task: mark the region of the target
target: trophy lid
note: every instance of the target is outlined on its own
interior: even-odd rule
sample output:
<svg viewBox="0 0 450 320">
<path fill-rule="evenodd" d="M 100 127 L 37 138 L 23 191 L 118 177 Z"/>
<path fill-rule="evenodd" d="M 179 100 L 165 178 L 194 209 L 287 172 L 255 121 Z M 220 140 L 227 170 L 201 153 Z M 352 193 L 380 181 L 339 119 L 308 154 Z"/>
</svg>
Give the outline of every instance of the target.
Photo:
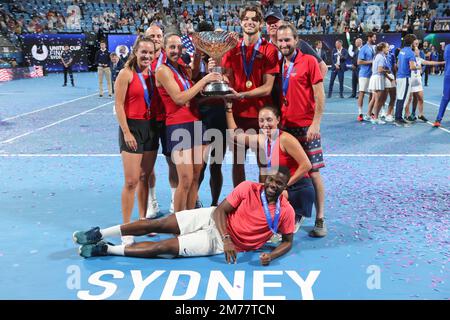
<svg viewBox="0 0 450 320">
<path fill-rule="evenodd" d="M 192 39 L 195 46 L 207 54 L 212 58 L 218 60 L 228 51 L 235 47 L 238 44 L 239 38 L 238 34 L 234 32 L 220 31 L 204 31 L 206 32 L 192 33 Z"/>
</svg>

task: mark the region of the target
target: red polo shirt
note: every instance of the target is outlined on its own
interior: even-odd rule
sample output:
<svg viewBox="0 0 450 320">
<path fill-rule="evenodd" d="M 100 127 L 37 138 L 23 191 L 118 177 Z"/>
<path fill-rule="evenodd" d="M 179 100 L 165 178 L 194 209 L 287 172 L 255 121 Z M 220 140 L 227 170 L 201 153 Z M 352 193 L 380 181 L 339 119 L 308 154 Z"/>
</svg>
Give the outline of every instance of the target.
<svg viewBox="0 0 450 320">
<path fill-rule="evenodd" d="M 304 54 L 297 50 L 298 53 L 294 62 L 294 66 L 290 75 L 289 84 L 286 96 L 288 102 L 287 106 L 284 102 L 282 94 L 280 95 L 282 100 L 281 102 L 282 122 L 282 127 L 303 127 L 311 125 L 315 111 L 315 102 L 314 98 L 313 85 L 323 81 L 318 62 L 313 56 Z M 284 70 L 287 70 L 286 65 Z"/>
<path fill-rule="evenodd" d="M 239 92 L 250 91 L 263 85 L 263 74 L 275 74 L 279 73 L 278 56 L 278 50 L 274 45 L 263 39 L 260 47 L 254 61 L 252 72 L 249 79 L 252 83 L 252 88 L 246 88 L 246 84 L 247 78 L 244 70 L 244 66 L 241 54 L 241 44 L 243 40 L 240 41 L 236 47 L 225 54 L 222 60 L 223 67 L 233 71 L 234 78 L 230 79 L 232 88 Z M 233 105 L 234 116 L 246 118 L 257 118 L 259 110 L 266 104 L 272 104 L 272 97 L 269 95 L 265 97 L 244 99 L 235 101 Z M 246 47 L 246 56 L 247 65 L 250 61 L 253 50 L 254 45 Z"/>
</svg>

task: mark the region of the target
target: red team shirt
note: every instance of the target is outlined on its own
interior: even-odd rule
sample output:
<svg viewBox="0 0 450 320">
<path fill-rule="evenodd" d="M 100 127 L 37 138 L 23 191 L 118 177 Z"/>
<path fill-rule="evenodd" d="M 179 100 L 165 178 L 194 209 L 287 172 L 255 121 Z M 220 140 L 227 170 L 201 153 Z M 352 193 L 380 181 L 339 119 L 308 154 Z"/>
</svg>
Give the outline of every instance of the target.
<svg viewBox="0 0 450 320">
<path fill-rule="evenodd" d="M 151 113 L 149 118 L 148 114 L 147 107 L 144 96 L 144 90 L 140 81 L 138 74 L 133 70 L 133 76 L 131 82 L 129 83 L 125 98 L 124 104 L 125 114 L 128 119 L 134 119 L 143 120 L 154 119 L 155 116 Z M 155 79 L 152 74 L 153 91 L 153 95 L 151 103 L 150 110 L 154 109 L 158 103 L 155 97 L 154 93 L 157 92 L 155 85 Z M 148 90 L 151 90 L 150 80 L 148 73 L 143 75 L 147 85 Z"/>
<path fill-rule="evenodd" d="M 222 60 L 223 67 L 233 70 L 234 78 L 229 80 L 233 82 L 232 87 L 238 92 L 243 92 L 252 90 L 263 85 L 263 74 L 275 74 L 279 73 L 278 50 L 274 45 L 263 39 L 260 47 L 254 61 L 252 72 L 249 79 L 254 84 L 250 89 L 246 88 L 245 84 L 247 80 L 241 55 L 241 44 L 243 40 L 240 41 L 236 47 L 225 54 Z M 272 104 L 272 99 L 270 95 L 265 97 L 244 99 L 234 103 L 233 108 L 234 115 L 238 117 L 249 118 L 257 118 L 259 110 L 266 104 Z M 246 60 L 249 64 L 254 46 L 254 44 L 246 48 Z"/>
<path fill-rule="evenodd" d="M 282 120 L 281 122 L 283 127 L 306 127 L 311 125 L 315 111 L 315 104 L 313 88 L 312 86 L 323 81 L 318 62 L 313 56 L 304 54 L 297 50 L 298 53 L 294 62 L 294 66 L 290 78 L 286 98 L 288 102 L 287 106 L 285 105 L 281 95 L 281 106 Z"/>
<path fill-rule="evenodd" d="M 162 85 L 158 90 L 166 111 L 166 119 L 165 121 L 166 125 L 173 125 L 199 121 L 200 119 L 197 105 L 196 104 L 195 99 L 193 99 L 188 103 L 182 106 L 177 105 L 172 99 L 165 89 Z M 172 69 L 168 69 L 172 72 L 174 78 L 180 89 L 182 92 L 184 89 L 183 85 L 178 77 Z M 187 76 L 186 67 L 179 65 L 183 72 L 185 76 Z M 190 80 L 188 80 L 191 88 L 193 86 L 193 82 Z"/>
<path fill-rule="evenodd" d="M 236 187 L 230 195 L 226 199 L 235 210 L 227 215 L 227 229 L 233 242 L 237 251 L 250 251 L 258 249 L 264 245 L 269 240 L 273 234 L 268 225 L 260 195 L 264 187 L 262 184 L 248 181 L 244 181 Z M 295 218 L 295 214 L 294 210 L 286 198 L 281 197 L 281 208 L 278 228 L 277 232 L 283 234 L 289 234 L 294 232 Z M 268 204 L 272 219 L 274 218 L 276 204 Z"/>
<path fill-rule="evenodd" d="M 165 119 L 165 109 L 159 93 L 159 90 L 155 90 L 153 99 L 155 99 L 155 106 L 151 111 L 152 118 L 156 118 L 157 121 L 164 121 Z M 159 59 L 155 59 L 152 63 L 151 65 L 151 69 L 153 74 L 156 74 L 157 65 Z M 164 63 L 166 59 L 165 53 L 161 50 L 160 56 L 162 56 L 162 63 Z"/>
</svg>

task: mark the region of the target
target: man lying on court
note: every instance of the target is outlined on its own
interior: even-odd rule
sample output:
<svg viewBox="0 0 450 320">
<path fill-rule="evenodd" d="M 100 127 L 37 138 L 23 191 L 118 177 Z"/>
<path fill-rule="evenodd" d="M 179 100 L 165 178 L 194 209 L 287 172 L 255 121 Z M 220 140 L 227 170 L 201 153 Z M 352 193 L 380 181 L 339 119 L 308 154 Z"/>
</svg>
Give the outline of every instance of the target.
<svg viewBox="0 0 450 320">
<path fill-rule="evenodd" d="M 245 181 L 238 185 L 218 207 L 204 208 L 181 211 L 160 219 L 147 219 L 103 229 L 96 227 L 86 231 L 78 231 L 73 234 L 74 241 L 82 245 L 79 249 L 79 254 L 86 258 L 96 256 L 117 255 L 143 258 L 185 256 L 183 257 L 204 256 L 225 253 L 226 263 L 237 262 L 237 252 L 256 250 L 260 248 L 277 232 L 282 234 L 281 243 L 269 253 L 261 253 L 260 260 L 262 265 L 268 265 L 274 259 L 288 252 L 292 248 L 295 219 L 294 210 L 287 200 L 281 194 L 285 189 L 290 177 L 289 169 L 285 167 L 280 167 L 265 179 L 264 185 L 255 182 Z M 126 245 L 111 245 L 102 239 L 113 236 L 117 237 L 130 235 L 141 236 L 152 232 L 176 234 L 175 238 L 154 242 L 143 242 Z"/>
</svg>

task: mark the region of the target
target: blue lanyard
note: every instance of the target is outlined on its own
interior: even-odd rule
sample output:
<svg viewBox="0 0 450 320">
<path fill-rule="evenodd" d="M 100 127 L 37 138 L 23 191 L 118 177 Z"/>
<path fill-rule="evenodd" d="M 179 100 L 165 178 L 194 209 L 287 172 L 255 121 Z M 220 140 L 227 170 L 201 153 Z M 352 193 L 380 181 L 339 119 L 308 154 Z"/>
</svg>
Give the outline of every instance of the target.
<svg viewBox="0 0 450 320">
<path fill-rule="evenodd" d="M 279 135 L 279 131 L 277 128 L 275 135 L 275 139 L 271 145 L 270 153 L 269 154 L 268 148 L 269 138 L 266 138 L 265 141 L 265 153 L 267 161 L 267 168 L 271 168 L 271 164 L 273 151 L 277 140 Z"/>
<path fill-rule="evenodd" d="M 274 234 L 277 233 L 278 228 L 278 224 L 280 213 L 280 198 L 282 197 L 278 197 L 278 199 L 276 203 L 276 207 L 274 216 L 274 220 L 272 220 L 270 213 L 269 207 L 266 196 L 265 191 L 264 189 L 261 193 L 261 198 L 264 209 L 264 210 L 269 228 Z"/>
<path fill-rule="evenodd" d="M 287 72 L 285 72 L 285 60 L 283 60 L 282 69 L 282 86 L 283 96 L 286 97 L 289 84 L 289 80 L 292 70 L 293 70 L 294 62 L 298 53 L 298 51 L 296 50 L 290 61 L 290 64 L 288 68 Z"/>
<path fill-rule="evenodd" d="M 156 65 L 155 72 L 157 68 L 162 64 L 164 54 L 163 56 L 163 52 L 161 52 Z"/>
<path fill-rule="evenodd" d="M 144 91 L 144 97 L 147 107 L 148 111 L 150 109 L 153 93 L 153 84 L 150 71 L 149 69 L 148 73 L 150 85 L 150 90 L 148 90 L 147 84 L 139 67 L 137 66 L 136 65 L 136 70 Z"/>
<path fill-rule="evenodd" d="M 242 40 L 241 47 L 241 54 L 243 61 L 244 70 L 246 75 L 247 80 L 249 79 L 252 72 L 254 61 L 257 53 L 260 47 L 262 42 L 262 38 L 259 38 L 258 41 L 254 47 L 253 50 L 250 61 L 250 62 L 247 66 L 246 55 L 246 47 L 244 41 L 245 40 Z"/>
<path fill-rule="evenodd" d="M 191 87 L 188 79 L 187 76 L 186 77 L 182 71 L 181 70 L 181 75 L 180 72 L 168 61 L 167 60 L 166 64 L 171 70 L 175 72 L 178 77 L 184 88 L 183 92 L 184 91 L 188 90 Z"/>
</svg>

